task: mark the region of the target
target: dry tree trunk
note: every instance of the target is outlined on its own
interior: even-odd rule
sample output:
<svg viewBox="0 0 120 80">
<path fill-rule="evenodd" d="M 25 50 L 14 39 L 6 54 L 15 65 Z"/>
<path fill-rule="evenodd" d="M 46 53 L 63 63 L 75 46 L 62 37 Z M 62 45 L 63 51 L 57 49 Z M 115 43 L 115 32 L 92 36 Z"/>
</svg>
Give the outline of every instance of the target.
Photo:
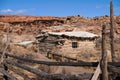
<svg viewBox="0 0 120 80">
<path fill-rule="evenodd" d="M 102 50 L 102 54 L 101 65 L 102 79 L 103 80 L 108 80 L 108 76 L 107 63 L 107 59 L 106 46 L 106 26 L 104 24 L 102 27 L 102 47 L 101 45 Z"/>
<path fill-rule="evenodd" d="M 114 63 L 115 61 L 115 57 L 114 44 L 114 24 L 113 17 L 114 19 L 113 7 L 112 0 L 110 3 L 110 33 L 111 43 L 110 41 L 111 48 L 112 60 Z"/>
</svg>

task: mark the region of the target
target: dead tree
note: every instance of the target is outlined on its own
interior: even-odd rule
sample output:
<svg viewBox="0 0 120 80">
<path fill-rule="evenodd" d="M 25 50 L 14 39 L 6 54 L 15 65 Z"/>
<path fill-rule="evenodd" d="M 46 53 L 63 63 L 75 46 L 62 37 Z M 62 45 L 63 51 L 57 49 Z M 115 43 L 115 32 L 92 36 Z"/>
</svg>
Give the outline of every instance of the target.
<svg viewBox="0 0 120 80">
<path fill-rule="evenodd" d="M 111 0 L 110 5 L 110 33 L 111 43 L 110 41 L 111 48 L 112 60 L 114 62 L 115 62 L 115 58 L 114 45 L 114 29 L 113 25 L 114 23 L 113 19 L 114 15 L 113 10 L 113 4 Z"/>
<path fill-rule="evenodd" d="M 102 76 L 102 80 L 108 80 L 108 76 L 107 65 L 107 59 L 106 46 L 105 47 L 106 43 L 106 26 L 104 24 L 102 27 L 102 44 L 101 49 L 102 47 L 102 52 L 101 65 Z"/>
</svg>

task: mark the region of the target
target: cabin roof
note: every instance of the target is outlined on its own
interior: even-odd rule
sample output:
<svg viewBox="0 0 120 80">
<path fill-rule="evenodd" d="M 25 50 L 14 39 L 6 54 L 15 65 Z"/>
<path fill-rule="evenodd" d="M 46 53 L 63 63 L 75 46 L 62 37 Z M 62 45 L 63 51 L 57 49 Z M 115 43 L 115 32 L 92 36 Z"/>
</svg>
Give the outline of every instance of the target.
<svg viewBox="0 0 120 80">
<path fill-rule="evenodd" d="M 65 36 L 73 37 L 82 38 L 98 38 L 99 36 L 99 35 L 88 32 L 82 31 L 74 31 L 70 32 L 48 32 L 48 34 L 53 35 L 60 36 L 64 35 Z"/>
</svg>

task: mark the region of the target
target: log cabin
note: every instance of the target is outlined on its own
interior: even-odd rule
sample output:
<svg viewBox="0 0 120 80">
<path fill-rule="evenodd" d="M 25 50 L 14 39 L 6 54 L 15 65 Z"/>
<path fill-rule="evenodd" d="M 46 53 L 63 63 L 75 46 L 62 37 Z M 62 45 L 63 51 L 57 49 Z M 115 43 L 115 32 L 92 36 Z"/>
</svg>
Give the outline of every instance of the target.
<svg viewBox="0 0 120 80">
<path fill-rule="evenodd" d="M 41 34 L 37 36 L 36 37 L 36 38 L 38 42 L 38 48 L 40 49 L 37 49 L 41 52 L 46 53 L 61 54 L 65 56 L 67 56 L 71 57 L 76 58 L 77 55 L 78 57 L 78 54 L 89 52 L 95 49 L 96 44 L 95 43 L 96 39 L 100 38 L 98 37 L 100 36 L 89 32 L 81 31 L 74 31 L 70 32 L 46 32 L 48 33 L 44 32 Z"/>
</svg>

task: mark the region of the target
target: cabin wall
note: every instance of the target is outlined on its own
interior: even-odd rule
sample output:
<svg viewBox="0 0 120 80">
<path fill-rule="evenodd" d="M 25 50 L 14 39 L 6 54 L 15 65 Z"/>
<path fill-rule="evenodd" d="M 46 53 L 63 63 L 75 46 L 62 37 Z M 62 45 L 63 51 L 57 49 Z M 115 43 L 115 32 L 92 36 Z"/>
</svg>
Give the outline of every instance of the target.
<svg viewBox="0 0 120 80">
<path fill-rule="evenodd" d="M 59 37 L 49 36 L 47 37 L 45 39 L 45 37 L 41 39 L 39 37 L 40 40 L 38 45 L 39 51 L 44 53 L 48 52 L 52 52 L 53 54 L 54 50 L 55 48 L 56 50 L 57 45 L 56 40 L 59 40 Z"/>
<path fill-rule="evenodd" d="M 54 36 L 49 36 L 41 42 L 39 44 L 39 51 L 43 53 L 47 53 L 48 52 L 56 54 L 61 54 L 65 56 L 72 57 L 70 58 L 75 58 L 78 56 L 76 55 L 82 56 L 87 55 L 91 55 L 91 52 L 93 55 L 94 52 L 92 51 L 95 51 L 95 44 L 96 46 L 95 41 L 96 40 L 90 40 L 88 39 L 84 40 L 83 38 L 83 40 L 72 38 L 74 39 L 69 38 L 71 39 L 67 38 L 62 38 L 63 39 L 66 41 L 62 44 L 64 45 L 59 45 L 53 42 L 61 39 L 61 38 L 62 37 Z M 72 47 L 73 43 L 77 43 L 77 46 L 73 46 Z"/>
<path fill-rule="evenodd" d="M 86 53 L 86 54 L 91 51 L 95 50 L 95 44 L 94 40 L 90 41 L 91 40 L 81 40 L 83 41 L 79 40 L 70 40 L 66 39 L 64 45 L 60 48 L 56 49 L 57 53 L 62 54 L 66 56 L 70 56 L 71 57 L 76 58 L 76 55 L 82 54 Z M 72 47 L 72 42 L 77 42 L 78 46 L 75 48 Z"/>
</svg>

